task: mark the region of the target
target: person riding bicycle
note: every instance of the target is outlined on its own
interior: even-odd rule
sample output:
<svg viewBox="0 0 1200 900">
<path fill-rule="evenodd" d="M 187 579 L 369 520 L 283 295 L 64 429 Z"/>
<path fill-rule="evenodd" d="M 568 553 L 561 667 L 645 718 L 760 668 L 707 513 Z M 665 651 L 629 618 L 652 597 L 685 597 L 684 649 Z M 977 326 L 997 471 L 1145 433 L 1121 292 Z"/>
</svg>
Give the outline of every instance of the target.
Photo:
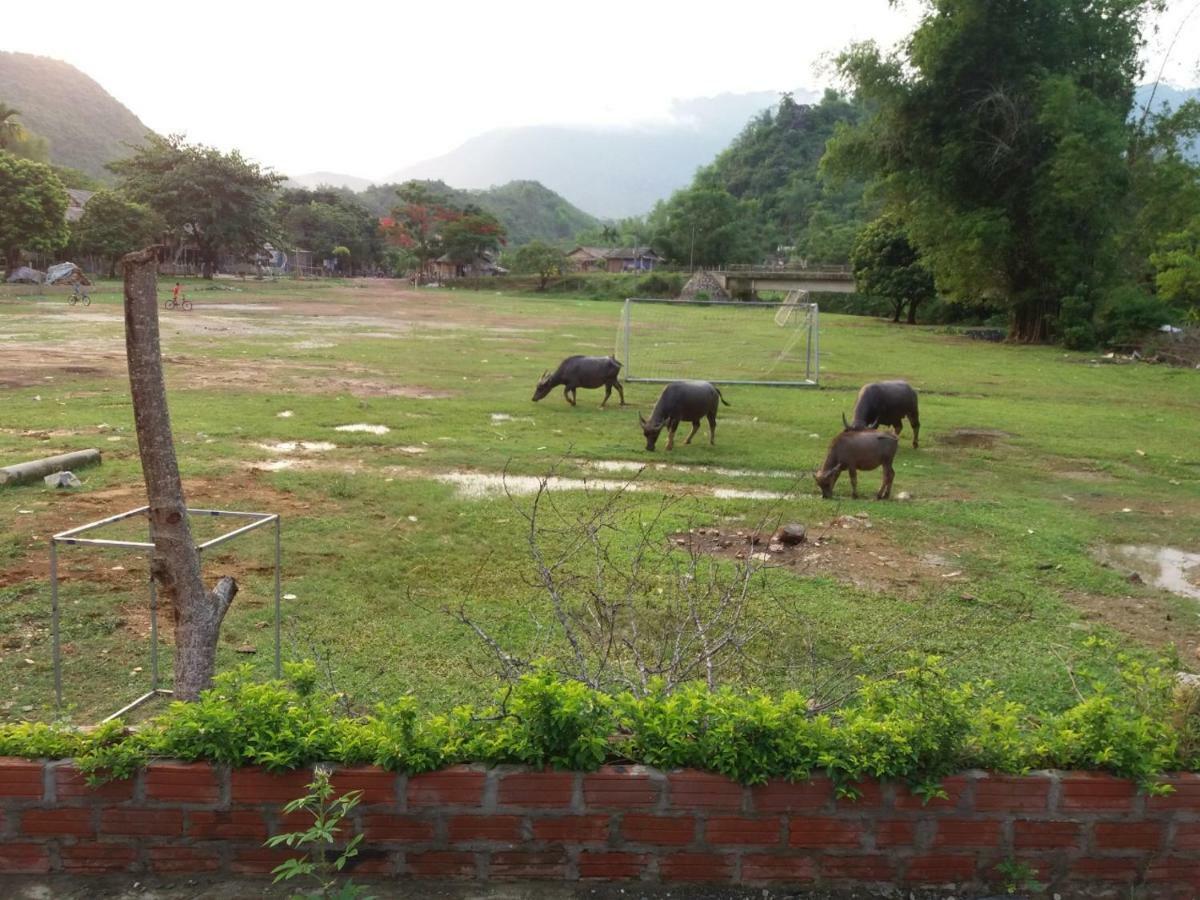
<svg viewBox="0 0 1200 900">
<path fill-rule="evenodd" d="M 181 284 L 177 281 L 175 284 L 172 294 L 172 299 L 173 303 L 178 303 L 180 300 L 181 288 Z"/>
</svg>

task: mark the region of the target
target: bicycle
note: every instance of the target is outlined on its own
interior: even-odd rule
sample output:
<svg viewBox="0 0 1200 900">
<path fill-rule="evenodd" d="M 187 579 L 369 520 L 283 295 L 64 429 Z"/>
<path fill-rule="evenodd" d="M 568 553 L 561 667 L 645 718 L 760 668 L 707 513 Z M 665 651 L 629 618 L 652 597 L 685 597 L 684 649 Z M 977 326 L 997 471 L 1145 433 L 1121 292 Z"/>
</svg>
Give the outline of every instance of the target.
<svg viewBox="0 0 1200 900">
<path fill-rule="evenodd" d="M 164 309 L 171 310 L 178 308 L 182 308 L 184 311 L 188 311 L 192 310 L 193 306 L 190 300 L 183 296 L 178 302 L 173 297 L 164 302 Z"/>
<path fill-rule="evenodd" d="M 80 291 L 77 284 L 75 290 L 68 299 L 69 305 L 74 306 L 81 303 L 85 307 L 90 306 L 91 299 L 86 291 Z"/>
</svg>

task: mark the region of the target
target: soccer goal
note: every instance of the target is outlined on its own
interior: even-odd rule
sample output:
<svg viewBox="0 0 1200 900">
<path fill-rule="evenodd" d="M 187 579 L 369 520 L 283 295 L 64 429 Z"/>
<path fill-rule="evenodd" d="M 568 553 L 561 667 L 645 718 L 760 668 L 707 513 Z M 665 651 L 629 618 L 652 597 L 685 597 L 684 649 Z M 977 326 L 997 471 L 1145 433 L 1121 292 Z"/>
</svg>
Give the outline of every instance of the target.
<svg viewBox="0 0 1200 900">
<path fill-rule="evenodd" d="M 819 337 L 817 304 L 807 301 L 807 292 L 793 291 L 781 302 L 697 301 L 626 299 L 617 338 L 616 356 L 623 364 L 622 379 L 629 382 L 666 382 L 684 379 L 697 379 L 723 384 L 817 387 L 819 379 Z"/>
</svg>

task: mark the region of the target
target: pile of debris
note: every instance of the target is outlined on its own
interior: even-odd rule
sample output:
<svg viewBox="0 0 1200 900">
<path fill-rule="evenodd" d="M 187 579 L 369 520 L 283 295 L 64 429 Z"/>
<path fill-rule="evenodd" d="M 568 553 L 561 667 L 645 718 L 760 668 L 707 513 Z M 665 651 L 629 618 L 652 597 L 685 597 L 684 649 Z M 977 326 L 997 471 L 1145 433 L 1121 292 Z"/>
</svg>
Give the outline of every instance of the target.
<svg viewBox="0 0 1200 900">
<path fill-rule="evenodd" d="M 701 270 L 695 273 L 684 286 L 679 296 L 678 300 L 703 300 L 726 301 L 730 299 L 730 295 L 711 272 Z"/>
<path fill-rule="evenodd" d="M 52 285 L 57 284 L 67 285 L 76 284 L 87 286 L 92 284 L 79 266 L 72 262 L 64 262 L 49 267 L 45 276 L 45 282 Z"/>
<path fill-rule="evenodd" d="M 6 279 L 8 283 L 33 284 L 42 284 L 45 280 L 45 273 L 27 266 L 21 266 L 13 269 Z"/>
</svg>

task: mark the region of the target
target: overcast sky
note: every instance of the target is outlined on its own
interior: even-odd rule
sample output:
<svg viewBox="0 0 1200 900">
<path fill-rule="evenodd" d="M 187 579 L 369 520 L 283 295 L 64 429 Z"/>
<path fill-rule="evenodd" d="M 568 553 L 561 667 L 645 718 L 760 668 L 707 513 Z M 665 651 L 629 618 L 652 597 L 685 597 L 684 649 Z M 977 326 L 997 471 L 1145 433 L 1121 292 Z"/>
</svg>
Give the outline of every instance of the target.
<svg viewBox="0 0 1200 900">
<path fill-rule="evenodd" d="M 542 0 L 409 2 L 212 0 L 196 3 L 47 0 L 5 4 L 0 48 L 63 58 L 87 73 L 158 133 L 186 132 L 188 139 L 242 152 L 287 174 L 326 169 L 373 178 L 450 149 L 477 133 L 500 126 L 559 123 L 620 127 L 664 120 L 672 99 L 826 85 L 831 79 L 822 63 L 852 40 L 873 39 L 889 46 L 910 30 L 919 8 L 910 0 L 894 8 L 884 0 L 750 0 L 583 3 Z M 1200 81 L 1200 13 L 1192 15 L 1166 65 L 1165 80 L 1187 87 Z M 1150 38 L 1148 74 L 1155 75 L 1173 35 L 1198 0 L 1174 0 Z"/>
</svg>

